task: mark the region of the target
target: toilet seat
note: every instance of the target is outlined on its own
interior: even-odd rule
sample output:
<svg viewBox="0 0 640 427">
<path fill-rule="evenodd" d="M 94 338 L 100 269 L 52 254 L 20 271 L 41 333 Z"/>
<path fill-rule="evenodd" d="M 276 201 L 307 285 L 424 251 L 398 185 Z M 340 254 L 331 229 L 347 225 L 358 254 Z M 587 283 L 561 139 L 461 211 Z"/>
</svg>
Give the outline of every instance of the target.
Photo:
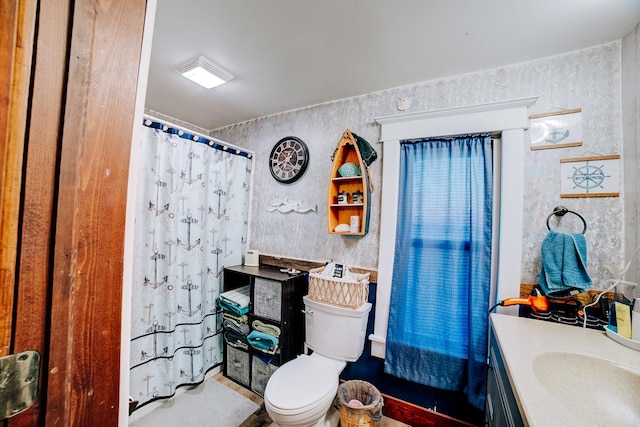
<svg viewBox="0 0 640 427">
<path fill-rule="evenodd" d="M 328 360 L 317 357 L 302 355 L 297 358 L 284 364 L 273 373 L 268 382 L 264 395 L 273 409 L 284 415 L 309 412 L 315 408 L 324 406 L 326 402 L 334 399 L 338 387 L 339 375 L 336 371 L 335 365 Z"/>
</svg>

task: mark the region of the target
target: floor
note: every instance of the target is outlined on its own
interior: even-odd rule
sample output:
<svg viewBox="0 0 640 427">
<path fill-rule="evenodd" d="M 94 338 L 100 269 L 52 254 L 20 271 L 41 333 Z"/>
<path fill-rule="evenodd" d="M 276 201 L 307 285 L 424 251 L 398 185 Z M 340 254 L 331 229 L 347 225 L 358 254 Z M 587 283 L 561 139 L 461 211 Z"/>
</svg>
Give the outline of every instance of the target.
<svg viewBox="0 0 640 427">
<path fill-rule="evenodd" d="M 251 400 L 260 406 L 260 410 L 259 410 L 248 418 L 240 427 L 277 427 L 275 423 L 273 423 L 265 409 L 263 399 L 258 395 L 232 381 L 228 378 L 224 377 L 222 373 L 218 373 L 213 378 Z M 376 423 L 376 427 L 411 427 L 406 424 L 384 417 L 380 421 Z"/>
</svg>

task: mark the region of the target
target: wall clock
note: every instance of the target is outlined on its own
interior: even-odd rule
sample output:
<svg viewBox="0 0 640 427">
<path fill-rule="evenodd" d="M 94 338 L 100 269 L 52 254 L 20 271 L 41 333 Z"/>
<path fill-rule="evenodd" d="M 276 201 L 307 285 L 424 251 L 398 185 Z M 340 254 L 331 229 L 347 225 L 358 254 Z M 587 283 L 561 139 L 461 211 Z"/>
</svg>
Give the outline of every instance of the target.
<svg viewBox="0 0 640 427">
<path fill-rule="evenodd" d="M 304 173 L 308 165 L 309 159 L 309 152 L 305 143 L 297 137 L 289 136 L 278 141 L 274 146 L 269 157 L 269 169 L 273 177 L 278 181 L 282 183 L 289 184 L 298 180 Z"/>
</svg>

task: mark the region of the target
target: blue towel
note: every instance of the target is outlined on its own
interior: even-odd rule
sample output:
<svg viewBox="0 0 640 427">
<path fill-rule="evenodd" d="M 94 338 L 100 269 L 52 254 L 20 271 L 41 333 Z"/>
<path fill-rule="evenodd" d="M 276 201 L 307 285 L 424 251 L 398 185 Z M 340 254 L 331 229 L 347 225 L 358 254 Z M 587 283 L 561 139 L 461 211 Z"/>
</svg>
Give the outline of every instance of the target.
<svg viewBox="0 0 640 427">
<path fill-rule="evenodd" d="M 242 307 L 235 304 L 222 298 L 218 300 L 220 306 L 222 310 L 230 312 L 236 315 L 241 316 L 247 314 L 249 310 L 248 306 Z"/>
<path fill-rule="evenodd" d="M 221 293 L 218 299 L 218 303 L 222 310 L 235 314 L 237 316 L 243 316 L 249 312 L 250 294 L 250 286 L 247 285 L 242 287 Z"/>
<path fill-rule="evenodd" d="M 251 346 L 259 350 L 272 353 L 276 350 L 280 340 L 272 335 L 254 330 L 247 336 L 247 340 Z"/>
<path fill-rule="evenodd" d="M 544 294 L 549 297 L 562 298 L 584 292 L 592 286 L 592 281 L 586 269 L 587 258 L 586 241 L 583 234 L 579 233 L 572 234 L 560 233 L 550 230 L 543 242 L 541 247 L 542 261 L 542 267 L 540 275 L 540 285 Z"/>
</svg>

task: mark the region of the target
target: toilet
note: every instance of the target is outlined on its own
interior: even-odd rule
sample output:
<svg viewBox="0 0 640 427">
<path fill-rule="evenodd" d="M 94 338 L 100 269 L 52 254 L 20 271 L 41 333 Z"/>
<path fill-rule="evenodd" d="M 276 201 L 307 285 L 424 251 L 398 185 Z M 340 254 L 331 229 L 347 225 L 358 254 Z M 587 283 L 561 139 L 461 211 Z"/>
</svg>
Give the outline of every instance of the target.
<svg viewBox="0 0 640 427">
<path fill-rule="evenodd" d="M 265 407 L 273 422 L 282 427 L 293 426 L 336 427 L 339 421 L 339 412 L 332 407 L 338 386 L 340 374 L 348 362 L 355 362 L 362 353 L 364 347 L 367 323 L 371 304 L 367 303 L 356 309 L 344 308 L 314 301 L 304 295 L 305 315 L 305 329 L 306 335 L 305 348 L 312 351 L 311 355 L 303 354 L 284 364 L 271 375 L 264 392 Z"/>
</svg>

